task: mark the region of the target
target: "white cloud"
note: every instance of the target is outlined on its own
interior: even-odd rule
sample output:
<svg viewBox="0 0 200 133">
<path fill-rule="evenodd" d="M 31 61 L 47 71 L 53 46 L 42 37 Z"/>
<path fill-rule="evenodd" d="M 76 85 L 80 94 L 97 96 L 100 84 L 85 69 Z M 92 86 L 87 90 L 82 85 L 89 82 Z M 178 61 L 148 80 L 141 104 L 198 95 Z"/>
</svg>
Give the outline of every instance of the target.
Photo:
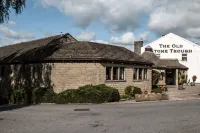
<svg viewBox="0 0 200 133">
<path fill-rule="evenodd" d="M 0 40 L 0 44 L 1 46 L 11 44 L 20 43 L 18 42 L 23 42 L 31 40 L 35 38 L 35 36 L 30 33 L 25 32 L 21 31 L 19 32 L 13 31 L 14 30 L 8 28 L 8 27 L 1 25 L 0 26 L 0 36 L 1 34 Z"/>
<path fill-rule="evenodd" d="M 141 34 L 137 35 L 136 35 L 132 32 L 128 32 L 124 33 L 122 36 L 116 37 L 112 36 L 110 40 L 110 42 L 114 44 L 118 44 L 129 45 L 134 43 L 134 41 L 143 40 L 143 41 L 147 41 L 148 39 L 149 32 L 142 32 Z"/>
<path fill-rule="evenodd" d="M 149 20 L 147 19 L 142 19 L 147 22 L 147 28 L 149 28 L 153 31 L 160 36 L 160 35 L 165 34 L 172 32 L 176 34 L 180 35 L 184 37 L 200 37 L 199 28 L 200 30 L 200 0 L 145 0 L 145 2 L 141 0 L 97 0 L 53 0 L 41 0 L 42 5 L 45 7 L 54 7 L 64 14 L 73 18 L 78 26 L 82 27 L 86 27 L 90 25 L 94 20 L 99 20 L 108 27 L 112 31 L 122 31 L 124 32 L 131 31 L 143 25 L 140 20 L 140 17 L 144 15 L 149 16 Z"/>
<path fill-rule="evenodd" d="M 200 37 L 200 22 L 199 24 L 200 18 L 200 1 L 198 0 L 173 0 L 173 2 L 170 0 L 162 0 L 164 1 L 158 0 L 153 0 L 158 4 L 154 5 L 154 8 L 150 14 L 150 19 L 148 23 L 149 28 L 150 28 L 158 34 L 160 35 L 162 34 L 166 34 L 170 32 L 172 32 L 180 35 L 184 37 Z"/>
<path fill-rule="evenodd" d="M 0 34 L 4 35 L 6 37 L 13 39 L 34 39 L 35 38 L 31 33 L 23 32 L 24 31 L 17 32 L 10 29 L 2 25 L 0 25 Z"/>
<path fill-rule="evenodd" d="M 109 44 L 109 42 L 102 40 L 91 40 L 91 42 L 95 42 L 105 44 Z"/>
<path fill-rule="evenodd" d="M 95 39 L 96 34 L 94 32 L 84 31 L 82 32 L 80 32 L 77 36 L 76 38 L 81 41 L 90 41 Z"/>
<path fill-rule="evenodd" d="M 135 36 L 132 32 L 128 32 L 119 37 L 114 37 L 112 36 L 110 40 L 111 43 L 120 44 L 133 44 L 135 40 L 136 37 Z"/>
<path fill-rule="evenodd" d="M 3 46 L 17 43 L 29 41 L 31 39 L 13 39 L 6 37 L 1 37 L 0 40 L 0 46 Z"/>
<path fill-rule="evenodd" d="M 87 27 L 91 22 L 96 20 L 97 19 L 98 19 L 106 25 L 109 26 L 111 31 L 125 31 L 133 29 L 140 25 L 138 21 L 138 17 L 140 17 L 140 13 L 147 13 L 152 7 L 152 1 L 154 0 L 145 0 L 145 2 L 140 0 L 125 0 L 121 1 L 117 0 L 68 0 L 60 0 L 58 3 L 58 0 L 41 0 L 42 5 L 45 7 L 51 7 L 49 6 L 55 7 L 61 12 L 73 18 L 78 26 L 83 27 Z"/>
<path fill-rule="evenodd" d="M 14 26 L 16 26 L 16 22 L 12 21 L 8 21 L 8 24 Z"/>
</svg>

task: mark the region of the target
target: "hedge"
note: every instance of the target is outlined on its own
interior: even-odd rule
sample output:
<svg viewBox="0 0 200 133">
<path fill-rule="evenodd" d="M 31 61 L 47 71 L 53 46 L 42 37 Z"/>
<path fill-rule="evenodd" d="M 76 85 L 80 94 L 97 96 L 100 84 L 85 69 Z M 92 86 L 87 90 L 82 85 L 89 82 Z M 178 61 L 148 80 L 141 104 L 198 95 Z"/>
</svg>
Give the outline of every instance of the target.
<svg viewBox="0 0 200 133">
<path fill-rule="evenodd" d="M 111 87 L 105 86 L 107 85 L 98 85 L 94 86 L 90 85 L 85 85 L 87 86 L 80 87 L 77 89 L 67 90 L 57 95 L 57 99 L 56 102 L 57 104 L 68 103 L 95 103 L 112 102 L 116 102 L 120 100 L 120 96 L 118 90 Z"/>
<path fill-rule="evenodd" d="M 92 86 L 94 85 L 88 85 L 80 87 L 77 89 L 73 89 L 67 90 L 61 93 L 57 94 L 53 91 L 53 88 L 43 88 L 33 89 L 30 95 L 30 91 L 29 93 L 29 99 L 25 98 L 27 97 L 27 91 L 24 91 L 23 89 L 19 91 L 14 91 L 11 98 L 12 103 L 17 104 L 24 102 L 22 103 L 31 103 L 35 104 L 42 103 L 55 103 L 59 104 L 72 103 L 97 103 L 112 102 L 116 102 L 120 100 L 120 96 L 118 90 L 114 88 L 106 86 L 106 85 L 103 84 L 101 85 Z"/>
</svg>

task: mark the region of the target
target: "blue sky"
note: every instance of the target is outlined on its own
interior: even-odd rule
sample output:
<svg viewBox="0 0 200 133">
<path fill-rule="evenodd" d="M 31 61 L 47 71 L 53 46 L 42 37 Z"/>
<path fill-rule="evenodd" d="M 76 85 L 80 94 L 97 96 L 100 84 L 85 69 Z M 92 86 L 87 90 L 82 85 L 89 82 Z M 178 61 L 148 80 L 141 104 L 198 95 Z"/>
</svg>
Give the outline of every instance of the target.
<svg viewBox="0 0 200 133">
<path fill-rule="evenodd" d="M 170 0 L 166 0 L 161 2 L 157 0 L 146 0 L 145 3 L 139 0 L 125 0 L 123 1 L 113 0 L 41 0 L 27 0 L 26 7 L 21 14 L 16 16 L 13 12 L 10 15 L 10 21 L 0 25 L 0 39 L 1 45 L 6 45 L 19 42 L 26 41 L 62 33 L 69 33 L 79 40 L 88 41 L 93 41 L 113 44 L 114 45 L 122 45 L 131 49 L 134 41 L 143 40 L 145 44 L 151 42 L 162 35 L 172 32 L 186 38 L 196 41 L 198 41 L 200 36 L 200 24 L 195 23 L 200 19 L 198 15 L 200 7 L 198 0 L 194 0 L 194 2 L 184 2 L 180 0 L 176 0 L 172 2 Z M 196 10 L 192 10 L 195 8 L 196 6 Z"/>
</svg>

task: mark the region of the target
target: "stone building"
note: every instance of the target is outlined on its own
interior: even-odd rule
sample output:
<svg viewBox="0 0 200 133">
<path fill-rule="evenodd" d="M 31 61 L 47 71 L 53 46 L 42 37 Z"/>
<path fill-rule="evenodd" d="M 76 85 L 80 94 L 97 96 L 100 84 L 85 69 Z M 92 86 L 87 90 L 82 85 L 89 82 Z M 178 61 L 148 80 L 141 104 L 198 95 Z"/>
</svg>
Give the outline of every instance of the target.
<svg viewBox="0 0 200 133">
<path fill-rule="evenodd" d="M 1 90 L 4 89 L 11 91 L 13 89 L 26 88 L 30 89 L 44 87 L 53 87 L 54 91 L 58 93 L 68 89 L 77 89 L 79 86 L 104 84 L 119 89 L 120 93 L 124 93 L 124 88 L 130 85 L 140 87 L 142 90 L 151 91 L 152 85 L 152 67 L 153 63 L 146 60 L 137 54 L 123 47 L 116 46 L 91 42 L 86 42 L 78 41 L 69 34 L 62 35 L 59 35 L 21 43 L 0 47 L 0 80 Z"/>
</svg>

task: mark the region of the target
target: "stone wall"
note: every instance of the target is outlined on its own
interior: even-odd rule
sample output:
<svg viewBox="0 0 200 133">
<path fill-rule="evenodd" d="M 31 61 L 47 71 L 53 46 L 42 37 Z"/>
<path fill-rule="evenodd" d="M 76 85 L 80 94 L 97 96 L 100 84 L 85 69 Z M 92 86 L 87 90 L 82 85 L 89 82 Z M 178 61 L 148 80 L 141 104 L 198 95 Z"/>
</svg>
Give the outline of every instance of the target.
<svg viewBox="0 0 200 133">
<path fill-rule="evenodd" d="M 147 74 L 148 77 L 147 80 L 133 80 L 133 65 L 113 64 L 105 63 L 99 64 L 101 63 L 40 63 L 36 64 L 31 64 L 15 65 L 5 66 L 0 66 L 0 70 L 2 70 L 1 67 L 7 67 L 4 71 L 4 77 L 0 77 L 0 83 L 1 87 L 7 90 L 25 88 L 29 88 L 34 89 L 32 88 L 47 87 L 53 87 L 55 92 L 58 93 L 68 89 L 76 89 L 80 86 L 88 85 L 92 85 L 105 84 L 109 86 L 117 88 L 121 92 L 119 93 L 124 93 L 125 88 L 130 85 L 139 87 L 143 90 L 151 91 L 152 83 L 152 72 L 151 68 L 148 69 Z M 125 67 L 125 81 L 106 81 L 106 66 Z M 137 67 L 146 67 L 144 66 L 134 66 Z"/>
<path fill-rule="evenodd" d="M 68 89 L 76 89 L 80 86 L 89 85 L 95 85 L 102 84 L 104 83 L 102 78 L 104 71 L 104 69 L 102 65 L 98 63 L 54 63 L 53 65 L 51 78 L 53 83 L 54 91 L 57 93 L 61 92 Z"/>
<path fill-rule="evenodd" d="M 80 86 L 88 85 L 92 85 L 105 84 L 109 86 L 114 87 L 120 91 L 120 93 L 124 93 L 124 89 L 128 86 L 130 85 L 139 87 L 143 90 L 151 91 L 152 83 L 152 75 L 151 77 L 152 72 L 151 68 L 147 71 L 148 79 L 146 80 L 133 80 L 133 69 L 132 71 L 133 66 L 131 65 L 115 64 L 101 63 L 103 64 L 97 63 L 54 63 L 53 65 L 51 78 L 54 86 L 54 90 L 58 93 L 68 89 L 76 89 Z M 125 81 L 106 81 L 106 66 L 124 67 L 125 69 Z M 145 67 L 143 66 L 136 66 L 139 67 Z"/>
<path fill-rule="evenodd" d="M 135 66 L 131 65 L 115 64 L 102 64 L 105 68 L 106 66 L 119 67 L 125 67 L 125 81 L 106 81 L 105 76 L 106 78 L 106 74 L 104 73 L 105 74 L 104 79 L 106 85 L 117 88 L 122 95 L 124 93 L 124 89 L 128 86 L 134 86 L 138 87 L 142 89 L 142 91 L 148 91 L 150 92 L 152 88 L 152 69 L 147 67 L 146 68 L 148 68 L 147 75 L 147 80 L 133 80 L 133 67 L 140 68 L 144 68 L 146 67 L 144 66 Z"/>
</svg>

